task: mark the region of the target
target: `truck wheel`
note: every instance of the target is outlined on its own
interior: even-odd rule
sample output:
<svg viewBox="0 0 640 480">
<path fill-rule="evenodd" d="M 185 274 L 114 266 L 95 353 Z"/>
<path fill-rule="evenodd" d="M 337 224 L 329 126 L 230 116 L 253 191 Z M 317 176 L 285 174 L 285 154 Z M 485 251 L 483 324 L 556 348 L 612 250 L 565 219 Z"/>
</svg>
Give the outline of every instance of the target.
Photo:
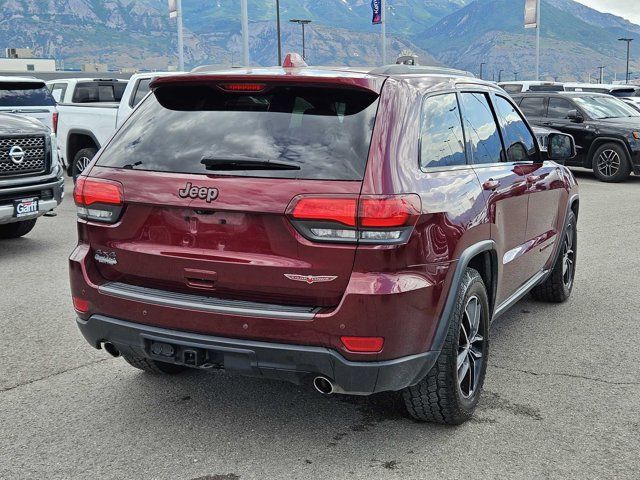
<svg viewBox="0 0 640 480">
<path fill-rule="evenodd" d="M 406 408 L 411 416 L 418 420 L 457 425 L 470 419 L 477 405 L 483 385 L 487 364 L 489 344 L 488 340 L 490 316 L 488 298 L 483 280 L 476 270 L 468 268 L 465 272 L 462 283 L 458 289 L 455 306 L 449 321 L 449 328 L 444 346 L 436 363 L 424 379 L 414 386 L 405 388 L 402 392 Z"/>
<path fill-rule="evenodd" d="M 93 148 L 85 148 L 77 152 L 72 162 L 71 171 L 74 182 L 77 178 L 84 171 L 91 161 L 96 154 L 97 150 Z"/>
<path fill-rule="evenodd" d="M 552 271 L 544 282 L 534 288 L 531 293 L 533 298 L 540 301 L 559 303 L 566 301 L 570 296 L 574 283 L 577 254 L 577 220 L 574 213 L 570 211 L 564 235 L 562 239 L 561 250 Z"/>
<path fill-rule="evenodd" d="M 9 239 L 18 238 L 23 236 L 29 233 L 34 227 L 36 223 L 36 219 L 31 219 L 33 220 L 28 220 L 19 222 L 0 225 L 0 238 L 5 239 Z"/>
<path fill-rule="evenodd" d="M 125 354 L 123 352 L 122 356 L 128 364 L 134 367 L 149 373 L 158 375 L 167 374 L 177 374 L 186 370 L 188 368 L 181 365 L 177 365 L 153 360 L 144 357 L 133 355 L 129 353 Z"/>
<path fill-rule="evenodd" d="M 614 183 L 622 182 L 628 179 L 631 173 L 631 165 L 626 152 L 620 145 L 613 143 L 607 143 L 598 148 L 595 152 L 592 159 L 592 168 L 597 179 L 603 182 Z"/>
</svg>

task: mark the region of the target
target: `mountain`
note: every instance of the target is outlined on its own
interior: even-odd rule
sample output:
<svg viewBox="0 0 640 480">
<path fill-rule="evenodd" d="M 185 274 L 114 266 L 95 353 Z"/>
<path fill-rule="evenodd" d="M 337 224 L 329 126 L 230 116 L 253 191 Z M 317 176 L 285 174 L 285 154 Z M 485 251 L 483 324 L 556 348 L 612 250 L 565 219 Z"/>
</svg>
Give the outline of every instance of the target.
<svg viewBox="0 0 640 480">
<path fill-rule="evenodd" d="M 107 63 L 111 68 L 134 67 L 149 69 L 165 69 L 169 63 L 176 64 L 176 22 L 169 20 L 166 0 L 0 0 L 0 47 L 32 47 L 39 56 L 62 59 L 66 68 L 77 68 L 84 63 Z M 284 50 L 300 51 L 300 28 L 287 22 L 291 18 L 309 18 L 315 22 L 308 28 L 308 56 L 311 62 L 329 64 L 377 64 L 379 60 L 379 26 L 372 26 L 370 0 L 281 0 Z M 187 66 L 238 62 L 241 56 L 239 0 L 183 0 Z M 420 56 L 423 63 L 435 62 L 431 56 L 411 42 L 409 34 L 466 5 L 471 0 L 395 0 L 389 14 L 388 31 L 391 38 L 389 52 L 411 51 Z M 277 60 L 275 25 L 275 0 L 249 0 L 252 62 L 263 65 L 275 64 Z"/>
<path fill-rule="evenodd" d="M 480 62 L 487 62 L 489 75 L 503 70 L 503 79 L 514 79 L 514 72 L 518 72 L 520 78 L 533 78 L 535 67 L 535 30 L 524 30 L 523 24 L 524 0 L 478 0 L 445 17 L 413 39 L 421 47 L 430 52 L 444 64 L 472 71 L 478 72 Z M 625 46 L 616 40 L 622 36 L 640 37 L 640 27 L 617 17 L 599 12 L 569 0 L 542 0 L 541 39 L 541 75 L 547 79 L 576 80 L 587 80 L 588 73 L 596 73 L 598 66 L 606 66 L 606 80 L 613 80 L 614 71 L 624 77 L 626 54 Z M 632 62 L 632 70 L 640 69 L 640 62 Z"/>
<path fill-rule="evenodd" d="M 0 47 L 32 47 L 38 56 L 58 58 L 66 68 L 78 68 L 84 63 L 106 63 L 112 68 L 166 69 L 169 64 L 176 64 L 177 39 L 175 21 L 169 20 L 166 0 L 0 0 Z M 480 61 L 487 63 L 486 72 L 504 71 L 503 78 L 512 78 L 516 70 L 521 78 L 533 78 L 535 31 L 523 29 L 524 0 L 387 0 L 388 10 L 389 59 L 404 51 L 410 51 L 418 55 L 422 64 L 445 64 L 478 73 Z M 570 0 L 543 0 L 541 69 L 546 78 L 558 77 L 563 80 L 584 79 L 599 66 L 606 65 L 606 72 L 623 75 L 625 60 L 624 45 L 616 40 L 624 35 L 640 39 L 640 27 L 616 16 L 602 13 Z M 310 64 L 374 65 L 379 63 L 380 26 L 371 26 L 371 0 L 281 0 L 283 51 L 302 51 L 300 26 L 289 23 L 290 18 L 308 18 L 314 22 L 307 28 L 307 56 Z M 239 64 L 241 57 L 239 0 L 183 0 L 185 32 L 186 62 L 188 67 L 204 64 Z M 270 65 L 276 64 L 275 0 L 249 0 L 251 61 L 255 64 Z M 631 70 L 640 71 L 640 64 L 635 59 Z"/>
</svg>

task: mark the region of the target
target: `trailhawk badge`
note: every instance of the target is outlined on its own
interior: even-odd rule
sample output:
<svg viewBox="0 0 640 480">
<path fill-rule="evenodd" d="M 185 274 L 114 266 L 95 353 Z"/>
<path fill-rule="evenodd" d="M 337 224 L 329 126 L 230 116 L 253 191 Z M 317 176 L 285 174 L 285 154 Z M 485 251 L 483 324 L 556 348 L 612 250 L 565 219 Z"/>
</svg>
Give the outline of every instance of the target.
<svg viewBox="0 0 640 480">
<path fill-rule="evenodd" d="M 302 282 L 306 282 L 308 284 L 320 283 L 324 283 L 333 281 L 339 277 L 335 276 L 318 276 L 306 275 L 288 274 L 284 274 L 285 277 L 290 280 Z"/>
</svg>

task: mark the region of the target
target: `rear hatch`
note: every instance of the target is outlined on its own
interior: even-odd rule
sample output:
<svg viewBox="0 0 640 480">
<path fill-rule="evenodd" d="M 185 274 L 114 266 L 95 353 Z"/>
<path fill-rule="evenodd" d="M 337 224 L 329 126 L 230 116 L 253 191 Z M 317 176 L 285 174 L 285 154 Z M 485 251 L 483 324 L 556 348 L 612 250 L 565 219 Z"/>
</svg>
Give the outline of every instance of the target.
<svg viewBox="0 0 640 480">
<path fill-rule="evenodd" d="M 181 80 L 174 78 L 158 80 L 154 94 L 148 97 L 104 150 L 89 177 L 108 179 L 122 191 L 123 205 L 114 212 L 115 225 L 87 224 L 88 236 L 96 258 L 96 267 L 104 280 L 155 289 L 227 299 L 280 304 L 328 307 L 338 305 L 351 275 L 356 244 L 311 241 L 294 228 L 289 215 L 300 198 L 358 198 L 367 162 L 382 80 L 344 79 L 295 82 L 292 78 L 204 77 Z"/>
<path fill-rule="evenodd" d="M 37 119 L 53 131 L 53 115 L 56 110 L 56 105 L 54 100 L 44 82 L 28 81 L 4 81 L 0 83 L 0 112 L 11 113 Z"/>
</svg>

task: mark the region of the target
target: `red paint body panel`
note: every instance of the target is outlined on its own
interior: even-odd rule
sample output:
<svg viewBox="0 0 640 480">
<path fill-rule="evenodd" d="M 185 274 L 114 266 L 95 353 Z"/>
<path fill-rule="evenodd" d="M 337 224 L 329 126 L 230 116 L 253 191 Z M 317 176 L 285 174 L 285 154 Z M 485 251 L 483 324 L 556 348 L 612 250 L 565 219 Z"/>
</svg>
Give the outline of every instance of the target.
<svg viewBox="0 0 640 480">
<path fill-rule="evenodd" d="M 147 325 L 218 336 L 333 348 L 350 360 L 394 359 L 430 350 L 447 298 L 458 259 L 465 250 L 481 241 L 494 240 L 497 246 L 497 306 L 537 272 L 549 266 L 570 196 L 575 193 L 576 183 L 569 171 L 551 162 L 516 167 L 510 164 L 450 169 L 443 171 L 422 171 L 419 166 L 420 111 L 424 94 L 453 86 L 451 79 L 393 78 L 355 73 L 317 70 L 275 71 L 261 69 L 242 73 L 169 77 L 154 81 L 154 85 L 227 81 L 276 82 L 356 87 L 381 92 L 364 181 L 296 180 L 160 173 L 93 167 L 89 176 L 120 181 L 124 187 L 125 207 L 121 220 L 115 225 L 98 225 L 79 220 L 79 244 L 69 259 L 72 296 L 88 300 L 90 307 L 87 317 L 96 313 Z M 419 194 L 423 210 L 407 242 L 399 245 L 362 245 L 312 242 L 295 230 L 285 213 L 292 199 L 300 194 L 363 195 Z M 323 307 L 311 320 L 291 320 L 205 313 L 182 308 L 153 305 L 111 297 L 98 292 L 98 286 L 114 281 L 171 291 L 243 300 Z M 350 353 L 341 344 L 340 336 L 384 337 L 384 347 L 380 353 Z M 179 198 L 177 192 L 188 184 L 218 189 L 220 195 L 212 202 Z M 292 281 L 283 274 L 336 276 L 335 281 L 312 284 Z M 117 253 L 118 265 L 98 264 L 93 257 L 97 250 Z M 490 178 L 500 181 L 494 192 L 482 188 Z"/>
</svg>

